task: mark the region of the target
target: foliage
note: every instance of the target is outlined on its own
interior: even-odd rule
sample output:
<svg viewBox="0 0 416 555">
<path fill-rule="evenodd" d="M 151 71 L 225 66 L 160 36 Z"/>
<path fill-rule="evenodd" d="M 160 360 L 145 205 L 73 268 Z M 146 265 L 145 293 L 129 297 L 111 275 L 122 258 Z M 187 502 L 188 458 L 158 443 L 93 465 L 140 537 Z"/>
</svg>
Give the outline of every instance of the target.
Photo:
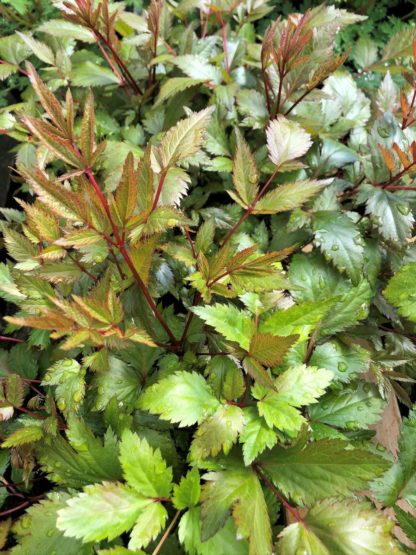
<svg viewBox="0 0 416 555">
<path fill-rule="evenodd" d="M 349 30 L 365 24 L 365 16 L 324 4 L 280 19 L 267 1 L 208 4 L 189 0 L 173 3 L 152 0 L 142 12 L 139 3 L 68 1 L 30 32 L 26 27 L 0 39 L 1 75 L 10 84 L 17 75 L 22 88 L 20 101 L 0 109 L 1 131 L 17 141 L 14 177 L 17 207 L 3 209 L 1 225 L 7 260 L 0 265 L 0 295 L 8 306 L 2 339 L 17 344 L 0 352 L 1 516 L 11 517 L 0 526 L 0 548 L 11 554 L 124 555 L 130 553 L 161 555 L 375 555 L 408 553 L 415 538 L 415 420 L 411 398 L 416 369 L 416 261 L 414 227 L 416 156 L 416 40 L 410 24 L 382 45 L 362 36 L 349 53 L 343 46 Z M 397 460 L 374 442 L 375 427 L 395 395 L 409 416 L 403 420 Z"/>
</svg>

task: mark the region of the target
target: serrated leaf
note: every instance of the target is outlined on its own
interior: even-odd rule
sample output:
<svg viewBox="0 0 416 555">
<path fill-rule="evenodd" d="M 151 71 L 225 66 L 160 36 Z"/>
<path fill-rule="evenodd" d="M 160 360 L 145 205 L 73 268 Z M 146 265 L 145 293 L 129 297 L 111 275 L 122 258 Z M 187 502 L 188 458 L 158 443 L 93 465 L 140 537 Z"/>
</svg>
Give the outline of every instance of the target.
<svg viewBox="0 0 416 555">
<path fill-rule="evenodd" d="M 358 374 L 365 372 L 368 368 L 370 361 L 370 353 L 364 349 L 357 347 L 351 347 L 335 340 L 317 346 L 314 350 L 310 361 L 311 365 L 328 369 L 334 374 L 334 379 L 343 383 L 347 383 L 351 380 Z"/>
<path fill-rule="evenodd" d="M 166 132 L 157 150 L 158 161 L 162 169 L 166 169 L 173 165 L 178 161 L 197 153 L 203 140 L 205 127 L 207 126 L 214 109 L 211 107 L 193 114 L 187 118 L 179 121 L 175 126 Z"/>
<path fill-rule="evenodd" d="M 270 123 L 266 130 L 268 151 L 271 161 L 276 165 L 280 165 L 288 161 L 293 160 L 302 156 L 308 151 L 312 143 L 311 138 L 298 123 L 287 120 L 284 116 L 279 116 Z"/>
<path fill-rule="evenodd" d="M 233 405 L 226 405 L 218 408 L 216 412 L 201 424 L 195 433 L 190 449 L 189 454 L 191 461 L 197 461 L 212 456 L 216 456 L 221 450 L 226 454 L 229 452 L 232 446 L 237 440 L 239 433 L 244 429 L 244 413 L 240 407 Z"/>
<path fill-rule="evenodd" d="M 228 340 L 237 342 L 243 348 L 248 351 L 251 339 L 255 331 L 254 324 L 250 316 L 240 311 L 232 305 L 216 304 L 212 306 L 196 307 L 192 310 L 196 314 L 209 325 L 224 336 Z"/>
<path fill-rule="evenodd" d="M 224 524 L 232 507 L 234 519 L 238 533 L 249 541 L 249 555 L 271 555 L 272 551 L 270 522 L 262 489 L 258 478 L 251 468 L 237 467 L 233 469 L 208 473 L 203 477 L 209 482 L 203 487 L 202 498 L 202 539 L 206 540 L 214 535 Z"/>
<path fill-rule="evenodd" d="M 167 511 L 161 503 L 152 503 L 145 507 L 138 517 L 130 535 L 130 540 L 128 545 L 130 549 L 135 551 L 141 547 L 146 547 L 152 540 L 156 538 L 165 525 L 168 515 Z"/>
<path fill-rule="evenodd" d="M 213 413 L 221 405 L 214 395 L 210 387 L 202 376 L 194 372 L 190 373 L 188 372 L 180 371 L 164 379 L 145 390 L 139 400 L 139 404 L 140 408 L 147 410 L 152 414 L 159 414 L 162 419 L 177 423 L 182 427 L 200 423 Z"/>
<path fill-rule="evenodd" d="M 324 181 L 318 181 L 306 180 L 281 185 L 273 190 L 266 193 L 259 201 L 256 205 L 253 214 L 275 214 L 281 212 L 292 210 L 301 206 L 319 192 L 328 183 Z"/>
<path fill-rule="evenodd" d="M 46 44 L 33 38 L 33 37 L 17 31 L 17 35 L 24 41 L 33 53 L 38 58 L 45 63 L 49 65 L 55 65 L 55 57 L 50 47 Z"/>
<path fill-rule="evenodd" d="M 416 263 L 410 263 L 400 268 L 400 270 L 390 279 L 384 292 L 384 297 L 394 306 L 398 309 L 398 313 L 412 321 L 416 321 L 416 303 L 415 299 L 416 293 Z"/>
<path fill-rule="evenodd" d="M 257 333 L 253 337 L 250 343 L 249 355 L 259 362 L 269 367 L 275 366 L 281 362 L 284 356 L 293 344 L 297 341 L 298 337 L 297 335 L 282 337 L 261 333 Z"/>
<path fill-rule="evenodd" d="M 240 133 L 236 133 L 237 145 L 235 156 L 233 160 L 233 181 L 235 188 L 245 205 L 248 206 L 253 202 L 258 192 L 258 186 L 259 174 L 255 160 L 248 145 Z"/>
<path fill-rule="evenodd" d="M 30 425 L 19 428 L 13 432 L 2 442 L 1 447 L 6 448 L 15 447 L 23 445 L 29 443 L 37 442 L 42 439 L 44 434 L 42 429 L 38 426 L 33 425 L 32 427 Z"/>
<path fill-rule="evenodd" d="M 347 495 L 354 491 L 363 489 L 368 481 L 381 474 L 388 464 L 384 459 L 368 451 L 357 449 L 347 449 L 348 444 L 338 440 L 324 440 L 315 442 L 305 446 L 297 445 L 291 448 L 276 447 L 260 457 L 261 465 L 271 477 L 277 488 L 286 496 L 301 504 L 309 504 L 336 495 Z"/>
<path fill-rule="evenodd" d="M 189 54 L 175 57 L 172 61 L 178 67 L 190 78 L 198 80 L 210 81 L 217 85 L 221 82 L 221 72 L 217 67 L 209 63 L 203 56 Z"/>
<path fill-rule="evenodd" d="M 88 60 L 73 66 L 71 74 L 71 81 L 74 86 L 85 87 L 90 87 L 112 85 L 119 84 L 118 78 L 114 74 L 111 69 L 97 65 L 97 64 Z"/>
<path fill-rule="evenodd" d="M 160 89 L 160 91 L 155 103 L 155 107 L 161 104 L 172 97 L 181 92 L 195 86 L 200 85 L 205 82 L 205 79 L 198 78 L 180 77 L 173 77 L 163 83 Z"/>
<path fill-rule="evenodd" d="M 264 418 L 258 415 L 256 409 L 249 407 L 244 410 L 245 424 L 244 428 L 240 435 L 240 441 L 243 445 L 243 454 L 244 462 L 246 466 L 250 465 L 266 448 L 271 449 L 277 442 L 277 433 L 268 426 Z"/>
<path fill-rule="evenodd" d="M 145 439 L 141 439 L 135 434 L 127 429 L 123 434 L 120 444 L 120 462 L 123 470 L 123 474 L 128 484 L 143 496 L 155 498 L 162 497 L 170 497 L 172 474 L 172 469 L 167 467 L 166 463 L 162 457 L 159 449 L 153 450 L 149 445 Z"/>
<path fill-rule="evenodd" d="M 309 408 L 310 417 L 312 422 L 322 423 L 342 429 L 367 429 L 370 425 L 374 424 L 380 419 L 382 410 L 384 409 L 385 403 L 379 396 L 375 387 L 370 384 L 364 384 L 360 383 L 353 389 L 347 389 L 340 391 L 334 391 L 329 393 L 320 399 L 319 403 Z"/>
<path fill-rule="evenodd" d="M 84 397 L 85 391 L 85 371 L 76 360 L 70 359 L 61 359 L 49 369 L 44 378 L 42 384 L 56 386 L 55 393 L 58 408 L 66 415 L 77 412 Z"/>
<path fill-rule="evenodd" d="M 152 504 L 152 500 L 147 499 L 120 483 L 104 482 L 100 484 L 86 486 L 83 492 L 68 500 L 65 508 L 59 510 L 56 526 L 68 536 L 77 538 L 87 542 L 92 541 L 110 540 L 131 529 L 139 516 L 148 505 Z"/>
<path fill-rule="evenodd" d="M 193 468 L 185 475 L 181 477 L 180 483 L 174 485 L 173 501 L 174 505 L 178 510 L 182 510 L 186 508 L 191 508 L 197 505 L 199 501 L 201 488 L 200 485 L 200 477 L 197 469 Z"/>
<path fill-rule="evenodd" d="M 278 555 L 291 555 L 299 553 L 307 553 L 313 555 L 384 555 L 388 553 L 392 555 L 402 555 L 390 533 L 394 524 L 383 515 L 365 504 L 352 501 L 346 501 L 326 500 L 319 503 L 310 510 L 303 522 L 293 524 L 283 530 L 278 545 Z"/>
<path fill-rule="evenodd" d="M 362 268 L 364 261 L 364 254 L 363 241 L 359 231 L 349 217 L 338 212 L 332 211 L 319 211 L 314 214 L 313 221 L 313 226 L 315 237 L 315 242 L 320 248 L 324 255 L 330 259 L 339 271 L 348 275 L 355 284 L 359 282 L 362 276 Z"/>
</svg>

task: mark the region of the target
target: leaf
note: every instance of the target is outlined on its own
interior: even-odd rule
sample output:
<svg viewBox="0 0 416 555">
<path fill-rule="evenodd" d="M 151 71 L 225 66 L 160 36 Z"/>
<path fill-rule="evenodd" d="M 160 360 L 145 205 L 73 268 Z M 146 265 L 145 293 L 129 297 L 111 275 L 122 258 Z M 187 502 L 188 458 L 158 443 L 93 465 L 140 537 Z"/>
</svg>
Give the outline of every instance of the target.
<svg viewBox="0 0 416 555">
<path fill-rule="evenodd" d="M 42 385 L 52 385 L 56 386 L 55 393 L 58 408 L 67 415 L 78 411 L 85 394 L 85 369 L 82 368 L 76 360 L 68 359 L 61 359 L 48 370 L 43 380 Z"/>
<path fill-rule="evenodd" d="M 27 509 L 22 519 L 15 524 L 13 529 L 18 539 L 18 545 L 12 548 L 11 555 L 34 555 L 34 553 L 42 553 L 46 555 L 52 555 L 54 551 L 62 555 L 92 555 L 92 545 L 84 545 L 77 540 L 67 537 L 61 532 L 56 527 L 57 512 L 64 507 L 69 496 L 66 492 L 53 492 L 48 494 L 48 498 L 43 500 Z"/>
<path fill-rule="evenodd" d="M 97 65 L 97 64 L 88 60 L 75 65 L 74 66 L 71 73 L 71 81 L 74 86 L 83 87 L 92 87 L 119 84 L 118 78 L 114 74 L 111 69 Z"/>
<path fill-rule="evenodd" d="M 370 360 L 370 353 L 364 349 L 358 347 L 348 346 L 338 341 L 334 340 L 316 346 L 310 360 L 311 365 L 328 369 L 334 374 L 334 380 L 347 383 L 356 377 L 357 374 L 364 373 L 368 368 Z"/>
<path fill-rule="evenodd" d="M 402 421 L 399 443 L 399 458 L 387 472 L 379 479 L 373 483 L 372 489 L 377 499 L 386 506 L 393 506 L 399 498 L 405 499 L 414 507 L 416 507 L 416 435 L 415 431 L 416 427 L 416 417 L 413 411 L 407 418 Z"/>
<path fill-rule="evenodd" d="M 255 214 L 272 214 L 292 210 L 301 206 L 322 190 L 327 183 L 326 181 L 308 180 L 280 185 L 273 190 L 268 192 L 260 199 L 252 213 Z"/>
<path fill-rule="evenodd" d="M 118 446 L 117 439 L 111 431 L 107 431 L 102 439 L 95 437 L 89 429 L 84 425 L 75 426 L 75 420 L 70 421 L 69 432 L 77 428 L 77 435 L 82 439 L 76 445 L 77 449 L 73 448 L 64 438 L 58 435 L 53 440 L 51 444 L 43 443 L 37 454 L 40 465 L 52 481 L 70 488 L 79 488 L 92 483 L 108 480 L 119 480 L 123 476 L 118 458 Z"/>
<path fill-rule="evenodd" d="M 305 446 L 297 445 L 288 449 L 277 447 L 268 452 L 264 453 L 260 459 L 262 466 L 271 477 L 275 485 L 283 494 L 299 504 L 310 504 L 322 499 L 337 495 L 347 495 L 357 490 L 363 489 L 368 481 L 381 474 L 389 464 L 380 457 L 364 450 L 347 448 L 348 444 L 339 440 L 321 440 Z"/>
<path fill-rule="evenodd" d="M 175 423 L 179 423 L 179 427 L 190 426 L 196 423 L 200 423 L 216 411 L 220 404 L 218 400 L 214 396 L 211 389 L 203 377 L 195 372 L 190 373 L 188 372 L 180 371 L 162 380 L 146 389 L 139 400 L 139 407 L 148 411 L 152 414 L 159 414 L 162 419 Z"/>
<path fill-rule="evenodd" d="M 55 57 L 50 47 L 46 44 L 42 42 L 37 40 L 30 36 L 20 32 L 16 31 L 17 35 L 24 41 L 33 53 L 38 58 L 46 64 L 54 66 L 55 64 Z"/>
<path fill-rule="evenodd" d="M 204 83 L 205 79 L 198 78 L 180 77 L 173 77 L 168 80 L 164 82 L 160 88 L 160 91 L 155 103 L 154 106 L 158 106 L 167 100 L 171 98 L 177 94 L 192 87 L 195 87 Z"/>
<path fill-rule="evenodd" d="M 141 547 L 146 547 L 152 540 L 156 538 L 165 525 L 168 515 L 167 511 L 161 503 L 152 503 L 146 506 L 137 519 L 130 536 L 130 540 L 128 545 L 130 549 L 135 551 Z"/>
<path fill-rule="evenodd" d="M 195 433 L 189 452 L 190 460 L 196 462 L 211 456 L 216 456 L 221 450 L 227 455 L 232 446 L 237 440 L 239 433 L 244 429 L 244 413 L 240 407 L 233 405 L 226 405 L 218 408 L 216 412 L 201 424 Z"/>
<path fill-rule="evenodd" d="M 35 425 L 29 426 L 30 425 L 19 428 L 10 434 L 1 444 L 1 448 L 7 448 L 19 446 L 29 443 L 37 442 L 42 439 L 44 434 L 42 428 Z"/>
<path fill-rule="evenodd" d="M 299 333 L 302 337 L 306 337 L 324 318 L 330 309 L 334 306 L 336 299 L 328 299 L 323 301 L 314 301 L 302 303 L 298 305 L 294 305 L 285 310 L 278 310 L 266 319 L 260 327 L 261 333 L 268 333 L 273 335 L 288 336 L 292 334 Z"/>
<path fill-rule="evenodd" d="M 255 328 L 250 316 L 240 311 L 232 305 L 217 304 L 212 306 L 196 307 L 192 310 L 199 317 L 230 341 L 235 341 L 243 348 L 248 351 L 251 339 L 254 333 Z"/>
<path fill-rule="evenodd" d="M 174 491 L 173 496 L 173 502 L 175 507 L 179 510 L 183 510 L 186 508 L 191 508 L 196 506 L 200 499 L 200 477 L 197 468 L 192 468 L 186 475 L 182 476 L 179 485 L 175 484 L 173 488 Z"/>
<path fill-rule="evenodd" d="M 124 477 L 129 485 L 142 495 L 146 497 L 158 498 L 162 497 L 166 498 L 170 496 L 172 476 L 172 470 L 168 468 L 162 457 L 159 449 L 153 450 L 149 445 L 145 439 L 141 439 L 135 434 L 127 429 L 123 434 L 120 444 L 120 461 L 123 471 Z"/>
<path fill-rule="evenodd" d="M 391 304 L 397 308 L 400 315 L 405 317 L 414 322 L 416 321 L 416 284 L 415 280 L 416 276 L 416 264 L 415 262 L 402 266 L 398 272 L 390 279 L 384 292 L 384 296 Z"/>
<path fill-rule="evenodd" d="M 250 345 L 249 354 L 259 362 L 269 367 L 273 367 L 280 363 L 287 352 L 298 339 L 297 335 L 282 337 L 262 333 L 258 333 L 253 336 Z"/>
<path fill-rule="evenodd" d="M 416 521 L 414 516 L 409 512 L 405 511 L 398 506 L 395 506 L 395 515 L 401 528 L 411 542 L 416 542 Z"/>
<path fill-rule="evenodd" d="M 152 501 L 141 496 L 129 488 L 120 483 L 104 482 L 100 484 L 86 486 L 83 492 L 68 500 L 65 508 L 59 510 L 56 526 L 67 536 L 81 539 L 86 542 L 99 541 L 106 539 L 110 540 L 131 529 L 137 519 L 142 512 Z"/>
<path fill-rule="evenodd" d="M 49 19 L 40 25 L 37 30 L 40 32 L 48 34 L 55 37 L 67 38 L 79 40 L 86 43 L 94 43 L 95 41 L 94 36 L 88 28 L 73 23 L 63 19 Z"/>
<path fill-rule="evenodd" d="M 179 121 L 176 126 L 167 131 L 161 141 L 156 153 L 158 161 L 162 169 L 165 170 L 173 165 L 178 161 L 197 153 L 204 138 L 204 131 L 215 108 L 211 107 L 193 114 L 187 118 Z"/>
<path fill-rule="evenodd" d="M 342 429 L 367 429 L 372 425 L 379 421 L 385 403 L 379 396 L 375 387 L 370 384 L 364 384 L 360 383 L 353 389 L 348 389 L 330 392 L 320 399 L 319 403 L 309 408 L 310 417 L 312 422 L 322 423 Z"/>
<path fill-rule="evenodd" d="M 386 518 L 383 514 L 372 509 L 366 504 L 356 502 L 349 500 L 343 501 L 327 500 L 319 503 L 310 510 L 303 522 L 293 524 L 284 529 L 280 536 L 277 555 L 291 555 L 299 553 L 309 553 L 316 555 L 384 555 L 388 552 L 392 555 L 402 555 L 390 534 L 394 523 Z"/>
<path fill-rule="evenodd" d="M 15 65 L 5 62 L 3 62 L 0 66 L 0 80 L 4 80 L 8 78 L 11 74 L 17 73 L 18 69 Z"/>
<path fill-rule="evenodd" d="M 312 143 L 311 138 L 298 123 L 287 120 L 284 116 L 279 116 L 270 123 L 266 130 L 267 140 L 267 145 L 270 159 L 276 165 L 281 165 L 285 162 L 301 157 L 308 151 Z"/>
<path fill-rule="evenodd" d="M 259 416 L 254 408 L 251 407 L 244 409 L 245 425 L 243 430 L 240 434 L 240 441 L 243 445 L 243 454 L 244 462 L 246 466 L 250 465 L 266 448 L 271 449 L 277 442 L 277 433 L 268 426 L 264 418 Z"/>
<path fill-rule="evenodd" d="M 90 167 L 94 150 L 95 126 L 94 99 L 91 91 L 89 91 L 86 98 L 84 106 L 84 112 L 81 124 L 80 143 L 82 153 L 86 164 Z"/>
<path fill-rule="evenodd" d="M 270 522 L 262 489 L 258 478 L 251 468 L 237 467 L 229 470 L 211 472 L 203 476 L 208 483 L 204 485 L 202 495 L 202 539 L 205 540 L 213 536 L 225 523 L 231 507 L 238 534 L 249 540 L 249 555 L 271 555 L 272 550 Z"/>
<path fill-rule="evenodd" d="M 314 214 L 313 221 L 313 226 L 315 237 L 315 242 L 320 248 L 324 255 L 330 259 L 339 271 L 348 275 L 356 285 L 360 280 L 362 275 L 362 268 L 364 261 L 364 257 L 363 240 L 358 230 L 349 217 L 338 212 L 332 211 L 319 211 Z"/>
<path fill-rule="evenodd" d="M 414 218 L 412 213 L 409 209 L 408 205 L 398 192 L 393 193 L 380 187 L 373 187 L 369 185 L 363 185 L 358 198 L 362 202 L 366 202 L 366 213 L 370 215 L 371 220 L 383 238 L 396 243 L 403 243 L 411 236 L 411 232 L 414 222 Z"/>
<path fill-rule="evenodd" d="M 202 56 L 188 54 L 175 57 L 172 61 L 178 67 L 189 77 L 195 80 L 199 80 L 210 81 L 218 86 L 221 81 L 221 73 L 218 67 L 211 64 Z"/>
<path fill-rule="evenodd" d="M 253 202 L 258 192 L 258 187 L 259 173 L 254 158 L 248 145 L 240 133 L 236 133 L 237 145 L 235 156 L 233 160 L 233 181 L 235 188 L 244 204 L 248 206 Z"/>
<path fill-rule="evenodd" d="M 138 187 L 137 176 L 135 171 L 133 154 L 130 152 L 127 156 L 124 163 L 123 170 L 120 180 L 115 193 L 115 201 L 118 213 L 122 221 L 126 223 L 133 214 L 137 203 Z"/>
<path fill-rule="evenodd" d="M 114 356 L 109 356 L 105 369 L 94 376 L 92 384 L 96 391 L 95 404 L 95 410 L 104 410 L 113 397 L 119 402 L 128 406 L 133 406 L 139 395 L 141 388 L 138 372 L 130 366 Z"/>
</svg>

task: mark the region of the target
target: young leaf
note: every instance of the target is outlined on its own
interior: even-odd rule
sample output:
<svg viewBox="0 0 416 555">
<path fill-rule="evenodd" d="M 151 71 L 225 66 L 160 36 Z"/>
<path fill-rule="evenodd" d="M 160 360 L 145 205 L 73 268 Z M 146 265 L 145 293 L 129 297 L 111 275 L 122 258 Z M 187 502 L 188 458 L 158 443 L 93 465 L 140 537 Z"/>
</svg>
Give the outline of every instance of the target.
<svg viewBox="0 0 416 555">
<path fill-rule="evenodd" d="M 308 151 L 312 143 L 311 138 L 298 123 L 287 120 L 284 116 L 279 116 L 270 123 L 266 130 L 268 151 L 271 161 L 276 165 L 281 165 L 285 162 L 293 160 L 302 156 Z"/>
<path fill-rule="evenodd" d="M 190 426 L 196 423 L 201 423 L 221 405 L 213 394 L 211 389 L 203 377 L 195 372 L 191 373 L 180 371 L 164 379 L 145 390 L 139 401 L 139 407 L 148 411 L 152 414 L 159 414 L 162 419 L 175 423 L 179 423 L 180 427 Z"/>
<path fill-rule="evenodd" d="M 237 145 L 235 156 L 233 162 L 233 181 L 235 188 L 244 204 L 248 206 L 253 202 L 258 192 L 258 187 L 259 173 L 254 158 L 248 145 L 240 133 L 236 133 Z"/>
</svg>

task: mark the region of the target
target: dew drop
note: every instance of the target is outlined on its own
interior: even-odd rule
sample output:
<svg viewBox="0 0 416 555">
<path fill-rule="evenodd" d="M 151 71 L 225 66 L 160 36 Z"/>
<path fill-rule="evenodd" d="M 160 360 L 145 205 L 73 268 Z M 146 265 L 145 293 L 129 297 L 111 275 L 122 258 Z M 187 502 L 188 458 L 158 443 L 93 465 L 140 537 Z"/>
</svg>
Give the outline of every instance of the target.
<svg viewBox="0 0 416 555">
<path fill-rule="evenodd" d="M 363 411 L 365 407 L 362 405 L 358 405 L 357 407 L 357 411 L 360 412 L 362 412 Z"/>
<path fill-rule="evenodd" d="M 339 250 L 339 246 L 335 243 L 334 243 L 331 248 L 332 251 L 337 251 Z"/>
<path fill-rule="evenodd" d="M 397 207 L 400 213 L 403 215 L 407 216 L 409 214 L 410 210 L 409 206 L 408 205 L 404 205 L 398 204 Z"/>
<path fill-rule="evenodd" d="M 345 362 L 341 361 L 340 361 L 337 366 L 339 371 L 341 372 L 345 372 L 347 370 L 347 366 Z"/>
<path fill-rule="evenodd" d="M 54 529 L 50 529 L 49 531 L 48 529 L 47 536 L 49 537 L 53 536 L 55 532 L 55 530 Z"/>
<path fill-rule="evenodd" d="M 345 425 L 347 429 L 355 429 L 357 427 L 357 423 L 354 421 L 347 421 Z"/>
<path fill-rule="evenodd" d="M 75 403 L 77 403 L 81 402 L 83 395 L 82 397 L 82 392 L 79 391 L 74 393 L 72 398 Z"/>
<path fill-rule="evenodd" d="M 319 286 L 320 289 L 324 289 L 326 284 L 324 277 L 321 275 L 319 278 L 318 282 Z"/>
</svg>

